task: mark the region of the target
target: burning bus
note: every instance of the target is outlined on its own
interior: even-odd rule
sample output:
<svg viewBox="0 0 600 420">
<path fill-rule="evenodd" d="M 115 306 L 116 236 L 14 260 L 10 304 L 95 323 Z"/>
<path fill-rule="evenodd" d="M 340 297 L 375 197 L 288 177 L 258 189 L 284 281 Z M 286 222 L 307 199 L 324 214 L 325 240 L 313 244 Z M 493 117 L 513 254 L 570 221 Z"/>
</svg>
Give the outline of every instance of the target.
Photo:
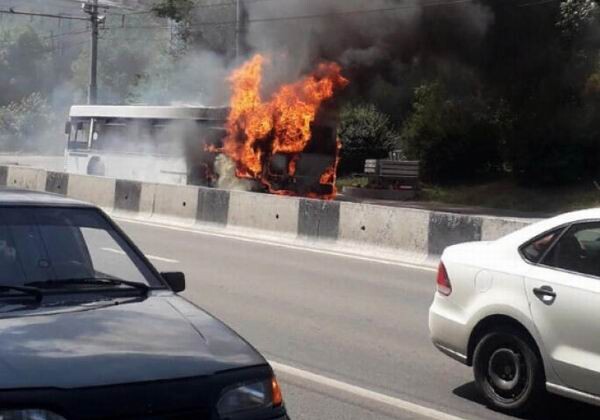
<svg viewBox="0 0 600 420">
<path fill-rule="evenodd" d="M 337 91 L 344 88 L 349 82 L 341 74 L 341 67 L 334 63 L 322 63 L 310 74 L 293 83 L 283 85 L 273 92 L 268 99 L 264 99 L 262 89 L 263 72 L 267 59 L 258 53 L 234 72 L 229 79 L 232 89 L 231 108 L 226 125 L 227 135 L 220 150 L 235 163 L 237 177 L 253 180 L 260 183 L 273 194 L 294 195 L 332 199 L 336 194 L 335 183 L 341 145 L 337 137 L 334 120 L 327 116 L 327 105 Z"/>
<path fill-rule="evenodd" d="M 66 165 L 68 172 L 154 182 L 211 186 L 219 186 L 219 177 L 223 177 L 223 165 L 215 164 L 227 159 L 235 177 L 246 181 L 252 190 L 277 194 L 332 199 L 336 194 L 335 184 L 340 148 L 335 115 L 327 105 L 337 91 L 349 83 L 341 74 L 341 69 L 336 63 L 321 63 L 313 73 L 293 83 L 281 86 L 265 100 L 262 94 L 262 75 L 265 59 L 258 54 L 234 72 L 230 78 L 232 95 L 230 108 L 191 107 L 103 106 L 72 106 L 67 131 Z"/>
</svg>

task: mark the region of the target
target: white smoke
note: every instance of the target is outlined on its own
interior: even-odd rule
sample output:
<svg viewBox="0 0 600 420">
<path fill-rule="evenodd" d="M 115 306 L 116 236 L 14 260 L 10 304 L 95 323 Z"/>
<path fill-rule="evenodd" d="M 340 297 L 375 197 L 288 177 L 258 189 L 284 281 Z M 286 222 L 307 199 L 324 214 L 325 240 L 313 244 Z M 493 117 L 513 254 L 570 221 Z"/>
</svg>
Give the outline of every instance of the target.
<svg viewBox="0 0 600 420">
<path fill-rule="evenodd" d="M 222 189 L 242 191 L 252 191 L 255 186 L 255 182 L 249 180 L 237 178 L 235 174 L 236 167 L 234 161 L 222 154 L 217 157 L 215 163 L 215 171 L 218 177 L 217 187 Z"/>
<path fill-rule="evenodd" d="M 228 102 L 229 92 L 227 78 L 233 67 L 231 63 L 222 55 L 209 51 L 204 50 L 191 52 L 181 58 L 175 59 L 153 70 L 136 89 L 134 95 L 136 102 L 145 104 L 170 105 L 225 106 Z"/>
</svg>

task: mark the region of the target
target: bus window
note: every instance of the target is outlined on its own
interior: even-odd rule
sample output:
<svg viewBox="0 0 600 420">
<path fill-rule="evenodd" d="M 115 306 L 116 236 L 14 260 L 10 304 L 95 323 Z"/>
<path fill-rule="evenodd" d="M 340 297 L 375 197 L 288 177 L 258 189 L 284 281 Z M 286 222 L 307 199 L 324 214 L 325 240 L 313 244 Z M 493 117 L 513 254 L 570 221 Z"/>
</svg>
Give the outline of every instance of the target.
<svg viewBox="0 0 600 420">
<path fill-rule="evenodd" d="M 121 150 L 128 142 L 127 128 L 127 122 L 122 120 L 107 120 L 102 127 L 99 144 L 97 146 L 98 149 L 113 151 Z"/>
<path fill-rule="evenodd" d="M 69 149 L 86 149 L 88 144 L 89 130 L 90 122 L 78 121 L 71 125 L 73 126 L 72 132 L 69 138 Z"/>
</svg>

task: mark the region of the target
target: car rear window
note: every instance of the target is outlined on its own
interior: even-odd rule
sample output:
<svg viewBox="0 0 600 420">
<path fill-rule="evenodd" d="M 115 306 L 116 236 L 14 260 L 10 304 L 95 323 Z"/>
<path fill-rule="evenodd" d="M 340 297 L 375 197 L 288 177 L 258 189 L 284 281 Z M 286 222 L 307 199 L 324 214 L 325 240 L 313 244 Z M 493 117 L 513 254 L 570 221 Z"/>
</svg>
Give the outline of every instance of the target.
<svg viewBox="0 0 600 420">
<path fill-rule="evenodd" d="M 548 266 L 582 274 L 600 277 L 600 223 L 594 222 L 592 223 L 584 223 L 573 225 L 558 241 L 546 255 L 541 264 Z"/>
<path fill-rule="evenodd" d="M 560 228 L 535 239 L 521 248 L 521 253 L 525 259 L 533 263 L 539 262 L 546 252 L 552 245 L 560 235 L 564 228 Z"/>
</svg>

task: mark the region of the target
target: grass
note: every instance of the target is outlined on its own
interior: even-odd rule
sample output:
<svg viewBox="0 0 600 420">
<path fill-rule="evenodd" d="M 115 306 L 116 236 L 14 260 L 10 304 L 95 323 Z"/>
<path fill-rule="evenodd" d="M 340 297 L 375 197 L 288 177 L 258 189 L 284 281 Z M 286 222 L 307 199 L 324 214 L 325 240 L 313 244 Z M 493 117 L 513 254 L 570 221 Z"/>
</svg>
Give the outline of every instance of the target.
<svg viewBox="0 0 600 420">
<path fill-rule="evenodd" d="M 527 212 L 534 212 L 555 213 L 591 207 L 600 207 L 600 191 L 591 183 L 584 185 L 563 187 L 541 188 L 531 188 L 519 186 L 510 181 L 499 181 L 485 184 L 448 187 L 424 187 L 419 199 L 424 201 L 458 205 L 482 207 L 495 209 L 512 210 Z"/>
<path fill-rule="evenodd" d="M 342 178 L 338 178 L 336 182 L 336 184 L 339 190 L 341 190 L 343 186 L 344 187 L 364 187 L 368 184 L 368 179 L 365 177 L 344 177 Z"/>
<path fill-rule="evenodd" d="M 450 186 L 438 186 L 422 185 L 417 201 L 439 205 L 446 205 L 480 207 L 492 209 L 520 211 L 518 212 L 556 213 L 585 208 L 600 207 L 600 191 L 592 182 L 587 182 L 580 185 L 548 188 L 533 188 L 520 186 L 510 180 L 504 180 L 472 185 Z M 351 179 L 347 178 L 338 180 L 338 186 L 362 186 L 366 185 L 366 179 L 356 178 Z"/>
</svg>

